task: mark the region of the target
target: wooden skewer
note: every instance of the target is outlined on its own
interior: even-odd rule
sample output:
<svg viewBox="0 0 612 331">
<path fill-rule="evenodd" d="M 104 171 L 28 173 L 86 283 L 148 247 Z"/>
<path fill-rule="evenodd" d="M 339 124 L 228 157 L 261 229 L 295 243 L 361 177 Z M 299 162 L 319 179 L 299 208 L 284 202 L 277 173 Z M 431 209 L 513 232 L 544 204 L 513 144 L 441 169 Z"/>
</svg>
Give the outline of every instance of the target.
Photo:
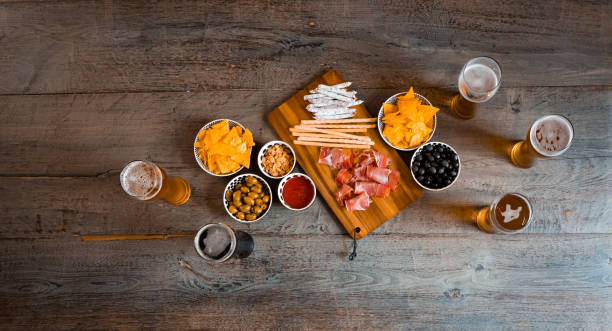
<svg viewBox="0 0 612 331">
<path fill-rule="evenodd" d="M 351 119 L 341 119 L 319 120 L 303 120 L 302 119 L 301 124 L 308 124 L 306 125 L 315 124 L 322 124 L 343 123 L 365 123 L 376 122 L 378 118 L 353 118 Z"/>
<path fill-rule="evenodd" d="M 337 129 L 344 128 L 376 128 L 376 124 L 310 124 L 306 125 L 296 125 L 295 128 L 301 129 L 306 128 L 310 128 L 312 127 L 329 129 L 330 128 L 339 128 Z"/>
<path fill-rule="evenodd" d="M 333 137 L 308 137 L 300 136 L 299 138 L 298 136 L 298 141 L 313 141 L 328 142 L 337 143 L 358 144 L 363 144 L 374 145 L 374 142 L 370 141 L 367 142 L 365 141 L 349 139 L 345 139 Z"/>
<path fill-rule="evenodd" d="M 326 147 L 350 148 L 359 149 L 369 149 L 371 145 L 357 144 L 348 144 L 334 143 L 316 142 L 304 141 L 294 140 L 293 143 L 297 145 L 321 146 Z"/>
<path fill-rule="evenodd" d="M 350 128 L 346 129 L 329 129 L 329 131 L 340 132 L 350 132 L 363 133 L 367 132 L 367 128 Z M 293 132 L 299 133 L 302 132 L 312 132 L 302 129 L 297 129 L 291 128 L 290 130 Z"/>
<path fill-rule="evenodd" d="M 305 131 L 303 132 L 316 132 L 329 134 L 335 136 L 343 137 L 351 139 L 362 140 L 369 140 L 369 138 L 367 137 L 356 135 L 349 134 L 345 133 L 332 131 L 323 129 L 315 128 L 303 128 L 301 129 Z"/>
</svg>

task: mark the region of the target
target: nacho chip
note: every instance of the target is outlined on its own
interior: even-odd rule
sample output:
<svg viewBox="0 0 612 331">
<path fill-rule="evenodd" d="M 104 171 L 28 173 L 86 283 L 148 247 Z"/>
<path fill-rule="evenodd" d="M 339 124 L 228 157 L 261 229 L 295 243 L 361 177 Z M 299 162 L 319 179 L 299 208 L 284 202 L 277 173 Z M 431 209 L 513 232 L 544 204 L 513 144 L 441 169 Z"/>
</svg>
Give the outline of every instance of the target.
<svg viewBox="0 0 612 331">
<path fill-rule="evenodd" d="M 410 148 L 418 146 L 427 140 L 433 131 L 434 117 L 439 108 L 422 104 L 420 99 L 416 97 L 412 87 L 407 93 L 396 98 L 396 105 L 388 104 L 383 104 L 383 111 L 384 115 L 382 121 L 385 125 L 383 132 L 383 136 L 393 145 L 400 148 Z"/>
<path fill-rule="evenodd" d="M 242 166 L 249 167 L 250 161 L 251 147 L 255 145 L 253 139 L 252 133 L 247 129 L 243 130 L 240 126 L 235 126 L 230 129 L 228 121 L 224 120 L 211 126 L 210 128 L 199 133 L 198 138 L 194 145 L 198 150 L 198 155 L 205 165 L 215 174 L 225 174 L 234 172 Z"/>
</svg>

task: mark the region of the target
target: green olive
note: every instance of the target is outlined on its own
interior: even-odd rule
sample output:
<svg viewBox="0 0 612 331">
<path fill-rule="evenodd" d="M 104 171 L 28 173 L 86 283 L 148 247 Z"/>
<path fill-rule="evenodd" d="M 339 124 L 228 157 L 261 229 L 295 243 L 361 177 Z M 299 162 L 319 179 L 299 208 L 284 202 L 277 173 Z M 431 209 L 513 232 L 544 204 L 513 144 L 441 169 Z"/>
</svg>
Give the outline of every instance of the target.
<svg viewBox="0 0 612 331">
<path fill-rule="evenodd" d="M 260 206 L 257 206 L 253 207 L 251 211 L 256 214 L 258 215 L 261 214 L 262 210 L 263 211 L 261 207 Z"/>
<path fill-rule="evenodd" d="M 235 214 L 236 218 L 241 219 L 239 220 L 244 220 L 245 218 L 245 213 L 243 212 L 239 212 Z"/>
<path fill-rule="evenodd" d="M 245 178 L 245 181 L 248 183 L 254 184 L 258 183 L 258 181 L 255 177 L 249 176 Z"/>
<path fill-rule="evenodd" d="M 247 204 L 245 204 L 239 207 L 239 208 L 241 212 L 248 213 L 251 211 L 251 206 Z"/>
<path fill-rule="evenodd" d="M 237 184 L 234 188 L 235 190 L 239 190 L 243 185 L 241 184 Z"/>
<path fill-rule="evenodd" d="M 262 188 L 259 186 L 253 186 L 251 189 L 252 192 L 260 193 L 262 192 Z"/>
<path fill-rule="evenodd" d="M 228 207 L 228 211 L 232 214 L 235 214 L 238 210 L 238 208 L 234 205 L 233 204 Z"/>
<path fill-rule="evenodd" d="M 259 194 L 255 192 L 249 192 L 248 194 L 248 198 L 249 197 L 253 199 L 257 198 Z"/>
<path fill-rule="evenodd" d="M 258 199 L 255 200 L 255 204 L 258 206 L 262 205 L 263 201 L 263 200 L 258 198 Z"/>
<path fill-rule="evenodd" d="M 241 198 L 241 192 L 239 191 L 235 191 L 234 193 L 233 191 L 232 197 L 234 201 L 242 199 Z"/>
<path fill-rule="evenodd" d="M 240 192 L 241 191 L 244 193 L 248 193 L 250 191 L 249 187 L 245 186 L 243 186 L 240 188 Z"/>
<path fill-rule="evenodd" d="M 263 204 L 261 207 L 263 211 L 264 210 L 265 211 L 268 207 L 268 205 L 267 204 Z"/>
<path fill-rule="evenodd" d="M 257 217 L 257 215 L 255 214 L 250 213 L 246 215 L 246 220 L 249 221 L 254 221 Z"/>
<path fill-rule="evenodd" d="M 249 205 L 251 206 L 255 204 L 255 200 L 253 198 L 249 197 L 244 197 L 243 199 L 244 203 Z"/>
<path fill-rule="evenodd" d="M 245 182 L 246 186 L 251 187 L 254 185 L 256 185 L 252 182 Z"/>
<path fill-rule="evenodd" d="M 242 202 L 241 200 L 233 200 L 233 204 L 237 207 L 239 207 L 244 204 Z"/>
<path fill-rule="evenodd" d="M 270 196 L 268 195 L 264 195 L 262 199 L 262 200 L 264 203 L 268 203 L 270 200 Z"/>
<path fill-rule="evenodd" d="M 229 201 L 230 200 L 232 200 L 232 196 L 233 192 L 232 190 L 228 190 L 225 194 L 225 199 Z"/>
</svg>

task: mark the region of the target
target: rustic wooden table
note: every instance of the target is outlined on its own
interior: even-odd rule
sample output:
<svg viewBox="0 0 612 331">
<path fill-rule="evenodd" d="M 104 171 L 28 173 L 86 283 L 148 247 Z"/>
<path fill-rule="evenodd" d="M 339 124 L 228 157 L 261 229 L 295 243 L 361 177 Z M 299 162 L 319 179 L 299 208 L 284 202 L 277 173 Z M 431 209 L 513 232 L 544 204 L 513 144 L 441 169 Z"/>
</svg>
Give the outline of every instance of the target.
<svg viewBox="0 0 612 331">
<path fill-rule="evenodd" d="M 136 1 L 9 1 L 0 3 L 0 271 L 0 326 L 26 329 L 152 327 L 171 329 L 200 328 L 364 328 L 568 328 L 609 329 L 612 325 L 612 34 L 611 1 L 436 2 L 316 1 L 312 2 Z M 219 198 L 228 179 L 206 176 L 193 160 L 192 144 L 196 131 L 207 121 L 220 117 L 236 119 L 252 129 L 258 144 L 277 138 L 264 116 L 316 76 L 335 68 L 354 84 L 373 115 L 386 97 L 412 86 L 442 108 L 435 138 L 456 147 L 464 162 L 460 180 L 451 190 L 424 196 L 359 243 L 357 260 L 347 261 L 352 241 L 321 199 L 303 213 L 290 213 L 277 203 L 265 219 L 248 227 L 230 220 L 223 209 Z M 203 223 L 223 222 L 253 234 L 257 247 L 250 258 L 214 267 L 197 257 L 189 237 L 153 240 L 83 241 L 84 235 L 193 234 Z M 523 137 L 532 120 L 549 113 L 563 114 L 573 121 L 577 138 L 564 156 L 540 162 L 530 170 L 515 169 L 503 152 L 504 144 Z M 117 175 L 127 161 L 146 158 L 190 182 L 194 191 L 187 205 L 176 207 L 163 202 L 146 203 L 130 199 L 121 189 Z M 457 90 L 457 76 L 465 61 L 480 54 L 498 58 L 503 68 L 503 88 L 471 121 L 455 120 L 448 112 L 447 101 Z M 535 221 L 524 234 L 508 236 L 483 234 L 469 220 L 469 211 L 511 190 L 526 194 L 535 206 Z"/>
</svg>

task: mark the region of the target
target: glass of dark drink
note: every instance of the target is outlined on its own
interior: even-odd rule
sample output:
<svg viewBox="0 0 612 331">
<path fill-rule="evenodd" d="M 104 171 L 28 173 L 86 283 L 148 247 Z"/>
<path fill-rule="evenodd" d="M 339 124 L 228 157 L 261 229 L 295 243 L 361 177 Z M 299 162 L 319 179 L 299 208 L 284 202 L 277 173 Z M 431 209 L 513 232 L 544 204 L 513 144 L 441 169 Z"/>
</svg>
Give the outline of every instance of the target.
<svg viewBox="0 0 612 331">
<path fill-rule="evenodd" d="M 199 230 L 194 239 L 194 246 L 197 253 L 208 262 L 215 263 L 222 263 L 227 261 L 234 257 L 241 259 L 248 257 L 253 252 L 254 246 L 253 238 L 247 233 L 242 231 L 236 231 L 227 225 L 222 223 L 212 223 L 204 226 Z"/>
<path fill-rule="evenodd" d="M 491 233 L 510 234 L 521 232 L 529 225 L 532 220 L 533 213 L 531 205 L 526 197 L 518 193 L 509 193 L 494 201 L 490 206 L 485 207 L 478 211 L 476 218 L 478 227 L 483 231 Z"/>
</svg>

